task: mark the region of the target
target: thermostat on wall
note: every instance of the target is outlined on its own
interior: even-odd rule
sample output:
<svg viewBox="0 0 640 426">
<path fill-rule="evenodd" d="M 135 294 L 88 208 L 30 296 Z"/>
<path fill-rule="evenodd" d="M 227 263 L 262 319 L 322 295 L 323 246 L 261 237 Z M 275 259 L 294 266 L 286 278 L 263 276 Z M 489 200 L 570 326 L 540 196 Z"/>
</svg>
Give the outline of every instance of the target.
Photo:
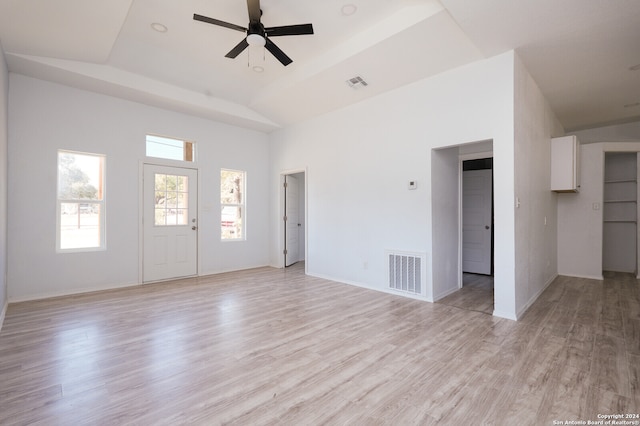
<svg viewBox="0 0 640 426">
<path fill-rule="evenodd" d="M 409 190 L 413 190 L 417 189 L 417 181 L 414 180 L 410 180 L 408 184 L 408 188 Z"/>
</svg>

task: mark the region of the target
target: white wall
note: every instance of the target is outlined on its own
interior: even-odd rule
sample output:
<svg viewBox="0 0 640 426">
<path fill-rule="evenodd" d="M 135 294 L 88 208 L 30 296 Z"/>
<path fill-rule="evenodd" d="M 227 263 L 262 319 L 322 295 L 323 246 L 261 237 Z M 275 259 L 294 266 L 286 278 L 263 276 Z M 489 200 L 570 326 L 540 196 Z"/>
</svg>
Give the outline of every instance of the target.
<svg viewBox="0 0 640 426">
<path fill-rule="evenodd" d="M 460 227 L 459 213 L 460 207 L 459 184 L 460 164 L 458 147 L 442 149 L 434 149 L 431 153 L 431 180 L 438 183 L 432 185 L 431 197 L 432 201 L 432 232 L 433 246 L 431 262 L 433 266 L 432 285 L 427 296 L 430 300 L 438 300 L 459 289 L 459 272 L 461 268 L 459 255 Z"/>
<path fill-rule="evenodd" d="M 603 207 L 604 156 L 605 152 L 640 152 L 640 140 L 636 142 L 607 142 L 582 144 L 580 159 L 581 181 L 580 193 L 575 194 L 558 194 L 558 272 L 562 275 L 602 279 Z M 579 139 L 598 140 L 603 133 L 602 129 L 594 129 L 593 132 L 587 131 L 575 132 Z M 605 137 L 609 136 L 611 128 L 604 132 Z"/>
<path fill-rule="evenodd" d="M 199 274 L 205 274 L 268 265 L 268 149 L 267 136 L 260 133 L 26 77 L 10 73 L 9 78 L 9 215 L 9 262 L 8 289 L 9 300 L 19 300 L 136 284 L 139 276 L 139 212 L 139 167 L 144 155 L 146 132 L 188 139 L 196 142 L 199 168 L 199 245 L 200 253 Z M 106 172 L 106 251 L 79 253 L 56 253 L 56 177 L 58 148 L 105 154 L 107 159 Z M 247 171 L 247 241 L 220 243 L 219 208 L 219 172 L 222 167 Z"/>
<path fill-rule="evenodd" d="M 591 129 L 572 132 L 572 134 L 576 135 L 582 144 L 586 144 L 598 142 L 636 142 L 640 141 L 640 121 L 637 121 L 628 123 L 607 126 Z"/>
<path fill-rule="evenodd" d="M 500 316 L 515 317 L 514 275 L 513 160 L 513 52 L 477 62 L 384 94 L 335 112 L 271 133 L 271 193 L 274 200 L 279 199 L 278 182 L 280 172 L 307 167 L 308 212 L 307 233 L 307 271 L 311 274 L 384 291 L 387 287 L 385 249 L 427 253 L 432 270 L 428 275 L 448 282 L 437 282 L 434 287 L 447 288 L 456 277 L 450 277 L 450 265 L 431 263 L 433 252 L 440 249 L 433 237 L 432 207 L 441 205 L 441 200 L 432 199 L 431 149 L 454 146 L 476 141 L 493 140 L 496 183 L 496 272 L 495 276 L 496 310 Z M 280 265 L 282 245 L 277 202 L 271 205 L 271 263 Z M 410 191 L 407 187 L 408 180 L 417 180 L 419 189 Z M 447 208 L 455 209 L 454 216 L 458 215 L 456 205 L 446 202 Z M 455 235 L 447 235 L 445 240 L 457 242 Z"/>
<path fill-rule="evenodd" d="M 6 310 L 8 297 L 7 290 L 7 216 L 8 212 L 7 193 L 7 177 L 8 155 L 7 151 L 8 143 L 8 95 L 9 75 L 1 43 L 0 45 L 0 329 L 1 329 Z"/>
<path fill-rule="evenodd" d="M 550 191 L 550 137 L 562 136 L 564 131 L 537 85 L 520 60 L 516 56 L 515 67 L 515 184 L 516 205 L 515 214 L 516 266 L 516 302 L 518 318 L 532 304 L 557 275 L 557 195 Z"/>
</svg>

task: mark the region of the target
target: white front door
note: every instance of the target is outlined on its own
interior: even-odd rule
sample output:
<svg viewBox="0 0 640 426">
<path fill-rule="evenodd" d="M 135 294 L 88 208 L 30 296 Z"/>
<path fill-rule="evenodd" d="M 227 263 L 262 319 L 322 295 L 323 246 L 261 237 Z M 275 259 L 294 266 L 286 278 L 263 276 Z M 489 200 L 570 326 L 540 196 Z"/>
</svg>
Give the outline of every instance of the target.
<svg viewBox="0 0 640 426">
<path fill-rule="evenodd" d="M 298 262 L 299 258 L 299 187 L 297 178 L 290 175 L 285 175 L 285 251 L 285 267 Z"/>
<path fill-rule="evenodd" d="M 463 171 L 463 272 L 491 275 L 492 239 L 491 227 L 492 223 L 492 170 Z"/>
<path fill-rule="evenodd" d="M 197 271 L 197 170 L 144 164 L 143 205 L 143 282 L 149 282 L 196 275 Z"/>
</svg>

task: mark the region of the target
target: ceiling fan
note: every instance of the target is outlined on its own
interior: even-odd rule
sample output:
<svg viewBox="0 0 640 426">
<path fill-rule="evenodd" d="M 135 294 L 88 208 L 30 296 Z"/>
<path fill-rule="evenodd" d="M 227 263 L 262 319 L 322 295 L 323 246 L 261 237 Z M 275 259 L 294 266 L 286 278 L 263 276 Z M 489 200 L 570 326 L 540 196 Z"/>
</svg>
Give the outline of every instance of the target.
<svg viewBox="0 0 640 426">
<path fill-rule="evenodd" d="M 260 7 L 260 0 L 247 0 L 247 5 L 249 17 L 249 21 L 248 28 L 204 16 L 198 14 L 194 14 L 193 19 L 199 21 L 232 29 L 239 31 L 246 32 L 247 36 L 230 51 L 225 56 L 229 58 L 235 58 L 250 45 L 256 45 L 263 46 L 281 62 L 285 66 L 289 65 L 292 61 L 287 55 L 270 40 L 270 37 L 296 35 L 305 35 L 314 34 L 312 24 L 306 24 L 271 27 L 265 27 L 261 22 L 262 11 Z"/>
</svg>

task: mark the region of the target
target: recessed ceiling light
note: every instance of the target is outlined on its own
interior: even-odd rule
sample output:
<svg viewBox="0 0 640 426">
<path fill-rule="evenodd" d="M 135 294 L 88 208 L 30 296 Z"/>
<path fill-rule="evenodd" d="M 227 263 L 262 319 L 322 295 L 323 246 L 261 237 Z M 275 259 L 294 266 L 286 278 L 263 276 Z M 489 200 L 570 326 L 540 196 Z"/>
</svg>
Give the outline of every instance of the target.
<svg viewBox="0 0 640 426">
<path fill-rule="evenodd" d="M 356 13 L 357 9 L 357 6 L 353 4 L 347 4 L 342 6 L 341 11 L 342 15 L 346 16 L 350 16 Z"/>
<path fill-rule="evenodd" d="M 636 107 L 640 106 L 640 102 L 634 102 L 636 103 L 632 103 L 624 105 L 624 108 L 629 108 Z"/>
<path fill-rule="evenodd" d="M 640 64 L 638 64 L 636 65 L 632 66 L 628 69 L 632 71 L 636 71 L 640 70 Z"/>
<path fill-rule="evenodd" d="M 254 66 L 253 69 L 254 72 L 258 73 L 262 73 L 264 70 L 264 68 L 260 66 Z"/>
<path fill-rule="evenodd" d="M 168 28 L 164 25 L 160 23 L 155 22 L 151 24 L 151 28 L 156 31 L 162 33 L 166 33 L 168 30 Z"/>
</svg>

